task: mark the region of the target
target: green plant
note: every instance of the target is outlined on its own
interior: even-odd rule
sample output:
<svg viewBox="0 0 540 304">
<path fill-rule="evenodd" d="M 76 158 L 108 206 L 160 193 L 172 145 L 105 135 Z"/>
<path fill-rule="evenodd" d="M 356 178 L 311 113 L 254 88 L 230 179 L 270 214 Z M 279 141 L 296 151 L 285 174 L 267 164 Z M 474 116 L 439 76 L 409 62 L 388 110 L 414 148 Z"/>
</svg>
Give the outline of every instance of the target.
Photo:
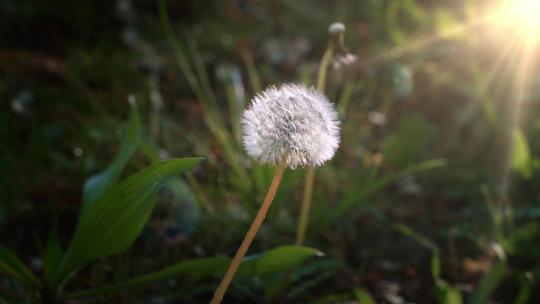
<svg viewBox="0 0 540 304">
<path fill-rule="evenodd" d="M 55 303 L 64 296 L 63 291 L 65 285 L 76 273 L 80 269 L 99 258 L 120 253 L 128 249 L 138 236 L 148 220 L 157 200 L 158 190 L 168 180 L 190 169 L 203 159 L 197 158 L 182 158 L 169 160 L 156 163 L 130 176 L 116 185 L 110 187 L 94 200 L 89 200 L 80 213 L 76 230 L 66 250 L 63 250 L 53 232 L 48 242 L 44 257 L 45 270 L 42 278 L 35 277 L 24 263 L 5 247 L 0 247 L 0 270 L 11 276 L 30 289 L 32 295 L 39 298 L 45 303 Z"/>
<path fill-rule="evenodd" d="M 88 297 L 117 292 L 123 289 L 181 275 L 194 282 L 202 278 L 222 275 L 230 261 L 227 257 L 217 257 L 185 260 L 151 273 L 134 277 L 109 285 L 75 291 L 66 291 L 66 285 L 75 277 L 78 271 L 100 258 L 121 253 L 127 251 L 143 230 L 156 204 L 160 187 L 179 181 L 176 176 L 188 171 L 199 163 L 203 158 L 184 158 L 159 161 L 115 184 L 124 168 L 140 145 L 141 124 L 135 103 L 120 151 L 108 167 L 85 182 L 77 226 L 71 240 L 65 249 L 61 247 L 57 226 L 51 229 L 43 252 L 44 270 L 41 277 L 36 277 L 24 263 L 8 248 L 0 243 L 0 270 L 21 284 L 33 300 L 38 300 L 44 303 L 56 303 L 65 298 L 75 298 Z M 282 246 L 237 261 L 240 276 L 257 276 L 286 270 L 297 265 L 306 259 L 321 254 L 315 249 L 297 246 Z"/>
</svg>

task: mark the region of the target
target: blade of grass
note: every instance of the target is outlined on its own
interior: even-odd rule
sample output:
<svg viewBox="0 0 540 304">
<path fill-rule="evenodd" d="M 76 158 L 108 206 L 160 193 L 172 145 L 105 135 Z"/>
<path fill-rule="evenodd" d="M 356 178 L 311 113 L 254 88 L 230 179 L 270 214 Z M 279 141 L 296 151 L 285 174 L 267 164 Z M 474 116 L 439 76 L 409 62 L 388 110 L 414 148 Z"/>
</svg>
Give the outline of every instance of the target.
<svg viewBox="0 0 540 304">
<path fill-rule="evenodd" d="M 247 48 L 248 47 L 242 47 L 240 51 L 240 53 L 245 64 L 248 72 L 248 75 L 253 92 L 258 92 L 262 90 L 261 80 L 260 79 L 259 74 L 253 60 L 253 57 Z"/>
<path fill-rule="evenodd" d="M 240 163 L 239 160 L 241 153 L 233 146 L 234 140 L 230 133 L 226 128 L 220 116 L 216 99 L 215 94 L 212 88 L 207 74 L 205 70 L 203 61 L 195 41 L 192 37 L 186 34 L 186 38 L 189 50 L 194 62 L 194 70 L 192 69 L 186 56 L 177 40 L 170 20 L 168 14 L 165 0 L 158 0 L 158 7 L 160 19 L 166 36 L 174 51 L 176 59 L 189 85 L 196 95 L 197 99 L 201 102 L 205 113 L 205 122 L 221 146 L 229 163 L 242 182 L 238 184 L 243 192 L 252 187 L 246 171 Z"/>
</svg>

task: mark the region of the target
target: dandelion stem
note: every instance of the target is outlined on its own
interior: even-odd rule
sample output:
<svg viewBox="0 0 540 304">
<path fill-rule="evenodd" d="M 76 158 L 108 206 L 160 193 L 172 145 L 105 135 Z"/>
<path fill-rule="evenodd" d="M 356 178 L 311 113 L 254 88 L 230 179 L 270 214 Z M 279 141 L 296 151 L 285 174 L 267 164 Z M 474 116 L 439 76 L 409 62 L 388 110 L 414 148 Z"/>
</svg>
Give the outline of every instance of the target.
<svg viewBox="0 0 540 304">
<path fill-rule="evenodd" d="M 279 185 L 284 172 L 287 166 L 286 160 L 284 160 L 278 167 L 271 184 L 260 208 L 243 241 L 242 242 L 228 268 L 223 278 L 215 292 L 210 304 L 218 304 L 222 302 L 223 297 L 234 277 L 243 259 L 263 221 L 270 207 Z"/>
<path fill-rule="evenodd" d="M 311 165 L 307 170 L 302 203 L 299 222 L 297 229 L 296 240 L 295 244 L 301 246 L 304 242 L 307 229 L 309 210 L 310 212 L 315 172 L 315 168 Z M 328 68 L 331 62 L 331 60 L 334 54 L 336 41 L 335 39 L 331 39 L 321 60 L 318 72 L 317 81 L 317 89 L 322 93 L 324 93 L 326 82 Z"/>
<path fill-rule="evenodd" d="M 334 43 L 334 41 L 330 41 L 321 60 L 321 61 L 318 72 L 317 81 L 317 89 L 322 93 L 324 93 L 325 89 L 327 75 L 327 71 L 333 57 L 335 48 Z"/>
</svg>

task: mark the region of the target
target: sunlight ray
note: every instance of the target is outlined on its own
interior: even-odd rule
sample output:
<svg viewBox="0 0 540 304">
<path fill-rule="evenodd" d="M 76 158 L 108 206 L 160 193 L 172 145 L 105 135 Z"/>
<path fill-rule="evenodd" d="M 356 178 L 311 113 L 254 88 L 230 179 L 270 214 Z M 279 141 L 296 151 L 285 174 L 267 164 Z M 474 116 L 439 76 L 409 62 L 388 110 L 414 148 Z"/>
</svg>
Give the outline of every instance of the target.
<svg viewBox="0 0 540 304">
<path fill-rule="evenodd" d="M 536 7 L 540 8 L 540 1 L 532 0 L 523 0 L 519 1 L 510 1 L 515 7 L 509 5 L 507 0 L 501 4 L 493 6 L 487 10 L 489 13 L 466 22 L 452 26 L 441 33 L 428 37 L 413 39 L 404 46 L 395 46 L 377 55 L 357 61 L 356 67 L 364 67 L 374 65 L 407 53 L 421 50 L 429 45 L 462 33 L 465 31 L 469 31 L 487 24 L 492 25 L 496 25 L 513 29 L 517 36 L 523 36 L 525 40 L 536 40 L 540 39 L 540 19 L 536 19 L 536 15 L 532 15 L 529 11 L 536 12 Z"/>
<path fill-rule="evenodd" d="M 517 59 L 515 78 L 513 85 L 512 100 L 512 106 L 509 107 L 510 110 L 508 114 L 507 143 L 508 150 L 505 156 L 506 159 L 504 165 L 501 178 L 501 190 L 505 193 L 509 193 L 511 186 L 511 171 L 512 145 L 515 134 L 514 130 L 520 127 L 520 123 L 522 112 L 523 103 L 527 100 L 528 94 L 531 68 L 533 64 L 533 52 L 535 44 L 533 40 L 524 39 L 523 43 L 523 47 Z"/>
<path fill-rule="evenodd" d="M 490 92 L 491 87 L 496 77 L 510 68 L 512 68 L 507 65 L 511 64 L 511 59 L 519 50 L 519 38 L 516 36 L 510 38 L 509 42 L 504 47 L 496 56 L 496 58 L 492 66 L 485 74 L 484 78 L 479 82 L 479 86 L 475 98 L 478 100 L 484 98 L 493 98 L 493 92 Z M 451 133 L 449 142 L 454 144 L 463 128 L 469 123 L 472 116 L 478 109 L 478 103 L 470 103 L 464 110 L 464 119 L 459 123 Z M 497 119 L 494 117 L 489 117 L 490 113 L 485 113 L 493 124 L 496 122 L 490 119 Z M 490 94 L 487 97 L 486 94 Z"/>
</svg>

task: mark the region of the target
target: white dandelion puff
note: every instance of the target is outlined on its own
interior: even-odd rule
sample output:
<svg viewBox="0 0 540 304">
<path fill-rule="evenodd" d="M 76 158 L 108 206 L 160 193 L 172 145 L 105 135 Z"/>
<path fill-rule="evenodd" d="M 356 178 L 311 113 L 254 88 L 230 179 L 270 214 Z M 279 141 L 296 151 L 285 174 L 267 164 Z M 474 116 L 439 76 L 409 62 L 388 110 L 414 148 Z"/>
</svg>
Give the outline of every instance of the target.
<svg viewBox="0 0 540 304">
<path fill-rule="evenodd" d="M 287 158 L 287 165 L 293 169 L 299 166 L 317 166 L 332 158 L 339 145 L 339 134 L 340 130 L 338 116 L 332 103 L 323 95 L 315 89 L 293 84 L 286 84 L 279 87 L 272 86 L 253 98 L 251 104 L 243 113 L 242 122 L 244 136 L 243 142 L 248 155 L 264 164 L 276 165 Z"/>
</svg>

